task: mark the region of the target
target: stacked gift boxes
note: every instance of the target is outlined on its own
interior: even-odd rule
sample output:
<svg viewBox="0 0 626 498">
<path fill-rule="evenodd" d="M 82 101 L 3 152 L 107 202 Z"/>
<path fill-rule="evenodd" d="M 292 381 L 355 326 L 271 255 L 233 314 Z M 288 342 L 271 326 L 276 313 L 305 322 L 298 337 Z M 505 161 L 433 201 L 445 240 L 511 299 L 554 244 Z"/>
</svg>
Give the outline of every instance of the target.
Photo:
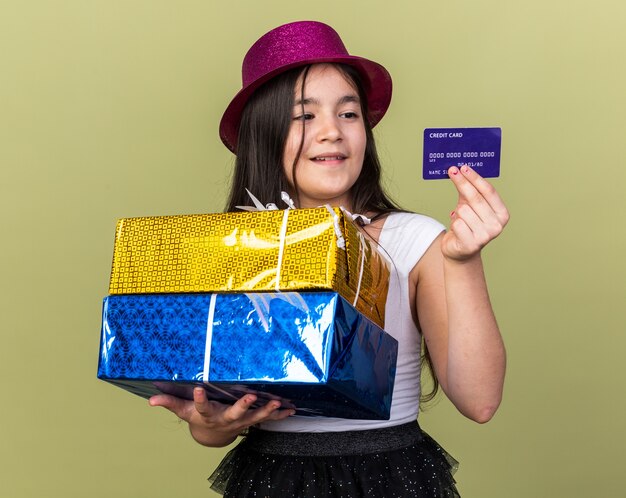
<svg viewBox="0 0 626 498">
<path fill-rule="evenodd" d="M 323 208 L 123 219 L 118 221 L 109 294 L 103 305 L 102 337 L 98 377 L 145 397 L 164 391 L 189 399 L 194 386 L 203 385 L 211 398 L 230 403 L 249 391 L 259 395 L 259 404 L 268 399 L 280 399 L 284 407 L 295 407 L 298 414 L 377 419 L 389 418 L 398 343 L 382 330 L 390 266 L 342 210 Z"/>
</svg>

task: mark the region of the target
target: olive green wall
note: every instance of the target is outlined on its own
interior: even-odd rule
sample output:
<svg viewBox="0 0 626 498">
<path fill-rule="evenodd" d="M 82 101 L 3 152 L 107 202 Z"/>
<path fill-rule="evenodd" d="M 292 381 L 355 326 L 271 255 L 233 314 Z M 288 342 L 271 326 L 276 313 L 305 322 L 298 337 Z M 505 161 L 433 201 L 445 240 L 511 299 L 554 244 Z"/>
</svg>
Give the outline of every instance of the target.
<svg viewBox="0 0 626 498">
<path fill-rule="evenodd" d="M 493 300 L 508 349 L 509 365 L 504 403 L 493 421 L 482 427 L 466 420 L 443 398 L 422 415 L 422 425 L 462 462 L 457 477 L 464 498 L 623 497 L 625 384 L 622 363 L 626 349 L 625 174 L 626 104 L 626 4 L 620 1 L 462 0 L 388 2 L 288 1 L 0 1 L 0 110 L 1 328 L 0 495 L 8 497 L 212 497 L 205 480 L 224 452 L 195 445 L 175 417 L 122 390 L 96 380 L 101 300 L 107 291 L 115 222 L 118 217 L 220 211 L 233 159 L 217 138 L 217 124 L 223 110 L 238 88 L 240 62 L 247 47 L 268 29 L 291 20 L 314 19 L 329 22 L 341 33 L 350 51 L 384 63 L 394 77 L 395 93 L 389 113 L 376 130 L 390 192 L 407 207 L 446 220 L 456 200 L 450 183 L 421 181 L 421 138 L 424 127 L 465 126 L 501 126 L 503 130 L 502 176 L 494 182 L 513 213 L 509 228 L 484 252 Z"/>
</svg>

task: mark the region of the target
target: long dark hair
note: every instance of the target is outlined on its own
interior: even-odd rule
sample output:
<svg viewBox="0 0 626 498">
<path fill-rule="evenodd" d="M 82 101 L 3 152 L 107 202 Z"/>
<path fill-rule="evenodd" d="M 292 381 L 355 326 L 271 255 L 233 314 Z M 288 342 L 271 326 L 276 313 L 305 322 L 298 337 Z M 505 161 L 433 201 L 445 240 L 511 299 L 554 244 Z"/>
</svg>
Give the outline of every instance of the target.
<svg viewBox="0 0 626 498">
<path fill-rule="evenodd" d="M 242 114 L 238 136 L 235 166 L 230 192 L 226 207 L 227 212 L 237 211 L 236 206 L 251 204 L 245 189 L 249 189 L 262 203 L 281 203 L 281 191 L 290 191 L 289 183 L 283 167 L 284 150 L 291 124 L 294 101 L 294 89 L 301 76 L 300 94 L 303 101 L 306 77 L 311 65 L 287 71 L 275 77 L 257 89 L 247 102 Z M 368 118 L 367 100 L 363 82 L 357 70 L 351 66 L 343 64 L 333 64 L 358 92 L 366 135 L 366 144 L 362 170 L 351 190 L 352 210 L 356 213 L 374 213 L 373 221 L 390 213 L 403 211 L 385 192 L 381 183 L 381 167 L 372 130 Z M 422 368 L 430 370 L 434 385 L 430 392 L 421 396 L 422 401 L 430 401 L 436 394 L 439 387 L 425 342 L 423 342 Z M 297 205 L 298 195 L 296 168 L 302 149 L 305 130 L 303 125 L 300 147 L 292 165 L 292 175 Z"/>
</svg>

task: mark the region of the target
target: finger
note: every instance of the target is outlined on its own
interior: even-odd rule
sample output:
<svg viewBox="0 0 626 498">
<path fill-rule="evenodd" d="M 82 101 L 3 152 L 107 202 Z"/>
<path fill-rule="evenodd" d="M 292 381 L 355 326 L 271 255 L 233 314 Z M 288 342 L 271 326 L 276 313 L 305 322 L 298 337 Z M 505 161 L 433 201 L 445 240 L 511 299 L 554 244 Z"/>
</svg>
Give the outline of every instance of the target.
<svg viewBox="0 0 626 498">
<path fill-rule="evenodd" d="M 271 414 L 270 419 L 271 420 L 282 420 L 296 414 L 296 410 L 292 409 L 278 409 Z"/>
<path fill-rule="evenodd" d="M 453 182 L 459 194 L 459 199 L 458 204 L 470 204 L 477 214 L 482 217 L 487 217 L 493 210 L 479 190 L 472 183 L 466 176 L 466 173 L 460 173 L 466 169 L 470 170 L 467 166 L 462 166 L 461 169 L 455 168 L 449 168 L 449 175 Z"/>
<path fill-rule="evenodd" d="M 476 176 L 486 184 L 489 188 L 493 189 L 490 184 L 484 180 L 475 172 L 466 166 L 462 166 L 460 170 L 456 170 L 456 174 L 452 170 L 451 177 L 459 194 L 459 205 L 464 205 L 469 204 L 474 211 L 486 225 L 490 226 L 490 232 L 500 233 L 507 219 L 500 219 L 497 214 L 484 196 L 478 189 L 465 175 L 471 175 Z M 466 170 L 467 168 L 467 173 L 461 173 Z M 500 201 L 503 208 L 504 206 Z"/>
<path fill-rule="evenodd" d="M 475 253 L 481 249 L 475 240 L 472 231 L 464 220 L 460 218 L 456 218 L 452 223 L 450 228 L 456 237 L 456 248 L 459 253 L 470 254 Z"/>
<path fill-rule="evenodd" d="M 448 170 L 448 175 L 455 186 L 459 195 L 459 204 L 465 203 L 467 202 L 479 193 L 478 191 L 466 177 L 465 175 L 461 173 L 461 169 L 454 167 L 450 167 Z"/>
<path fill-rule="evenodd" d="M 487 243 L 490 239 L 489 233 L 486 227 L 485 221 L 477 214 L 471 206 L 467 204 L 463 204 L 457 208 L 455 218 L 463 220 L 472 233 L 473 238 L 480 244 L 483 245 Z"/>
<path fill-rule="evenodd" d="M 256 402 L 257 398 L 255 394 L 247 394 L 238 400 L 232 405 L 227 408 L 224 411 L 223 417 L 226 422 L 234 422 L 239 420 L 245 417 L 252 405 Z"/>
<path fill-rule="evenodd" d="M 190 402 L 172 395 L 160 394 L 150 397 L 149 402 L 150 406 L 159 406 L 167 409 L 172 412 L 180 418 L 184 420 L 188 420 L 189 406 Z"/>
<path fill-rule="evenodd" d="M 467 179 L 481 195 L 496 215 L 499 221 L 504 225 L 505 225 L 509 218 L 509 213 L 504 203 L 494 187 L 477 172 L 466 165 L 463 165 L 460 169 L 463 178 Z"/>
<path fill-rule="evenodd" d="M 252 411 L 250 411 L 246 420 L 246 425 L 253 425 L 268 420 L 274 420 L 275 414 L 280 411 L 281 402 L 276 400 L 272 400 L 263 406 Z"/>
<path fill-rule="evenodd" d="M 204 417 L 208 417 L 212 415 L 215 411 L 215 403 L 208 400 L 205 389 L 201 387 L 196 387 L 193 391 L 193 398 L 195 410 Z"/>
</svg>

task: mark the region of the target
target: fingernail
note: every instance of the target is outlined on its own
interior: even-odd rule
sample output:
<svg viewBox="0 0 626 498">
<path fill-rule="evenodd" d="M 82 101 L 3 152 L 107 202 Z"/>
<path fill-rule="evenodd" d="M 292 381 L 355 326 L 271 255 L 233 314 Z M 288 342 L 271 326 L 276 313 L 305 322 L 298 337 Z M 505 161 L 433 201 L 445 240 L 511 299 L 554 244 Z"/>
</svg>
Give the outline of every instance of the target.
<svg viewBox="0 0 626 498">
<path fill-rule="evenodd" d="M 296 411 L 294 410 L 290 410 L 290 411 L 289 415 L 292 416 L 296 414 Z"/>
<path fill-rule="evenodd" d="M 468 172 L 469 174 L 470 169 L 467 165 L 461 168 L 463 172 L 467 174 Z"/>
<path fill-rule="evenodd" d="M 454 168 L 455 169 L 451 169 L 451 173 L 454 175 L 457 175 L 458 173 L 458 169 Z"/>
</svg>

